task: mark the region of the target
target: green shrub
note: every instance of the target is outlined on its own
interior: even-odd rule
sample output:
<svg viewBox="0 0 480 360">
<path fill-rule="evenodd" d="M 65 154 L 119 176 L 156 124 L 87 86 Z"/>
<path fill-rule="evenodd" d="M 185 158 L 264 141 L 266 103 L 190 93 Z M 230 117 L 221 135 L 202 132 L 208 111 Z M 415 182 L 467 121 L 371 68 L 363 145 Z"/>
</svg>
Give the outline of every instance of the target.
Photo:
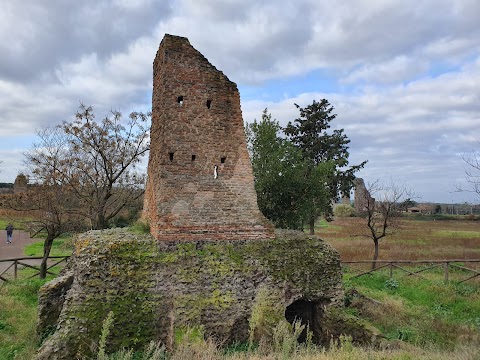
<svg viewBox="0 0 480 360">
<path fill-rule="evenodd" d="M 141 220 L 137 220 L 134 224 L 129 227 L 129 230 L 135 233 L 142 234 L 146 234 L 150 233 L 150 225 L 146 222 Z"/>
<path fill-rule="evenodd" d="M 385 288 L 390 290 L 394 290 L 398 289 L 399 285 L 398 281 L 392 278 L 385 281 Z"/>
<path fill-rule="evenodd" d="M 339 204 L 334 207 L 334 216 L 339 217 L 350 217 L 354 216 L 354 212 L 355 212 L 354 208 L 350 205 L 346 204 Z"/>
</svg>

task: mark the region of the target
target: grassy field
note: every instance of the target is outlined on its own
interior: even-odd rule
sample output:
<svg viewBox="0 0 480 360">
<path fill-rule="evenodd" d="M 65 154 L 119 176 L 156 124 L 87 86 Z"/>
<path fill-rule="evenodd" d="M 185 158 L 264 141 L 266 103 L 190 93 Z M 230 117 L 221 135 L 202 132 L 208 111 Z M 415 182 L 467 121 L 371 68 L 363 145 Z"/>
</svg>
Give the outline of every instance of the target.
<svg viewBox="0 0 480 360">
<path fill-rule="evenodd" d="M 357 317 L 369 325 L 378 328 L 390 345 L 380 349 L 357 348 L 347 339 L 327 350 L 313 346 L 301 346 L 287 338 L 278 344 L 260 344 L 250 348 L 245 345 L 225 349 L 208 340 L 181 341 L 173 353 L 166 353 L 164 349 L 157 348 L 148 355 L 126 351 L 97 358 L 102 359 L 133 360 L 140 359 L 149 360 L 160 359 L 181 360 L 185 359 L 236 360 L 244 359 L 255 360 L 294 359 L 298 360 L 383 359 L 388 360 L 429 359 L 480 360 L 480 282 L 458 284 L 454 283 L 444 284 L 442 270 L 430 272 L 429 281 L 410 277 L 400 276 L 390 279 L 387 272 L 380 272 L 364 277 L 353 279 L 354 273 L 345 268 L 344 276 L 346 312 Z M 408 218 L 403 221 L 403 228 L 396 234 L 383 240 L 380 246 L 380 258 L 385 259 L 437 259 L 480 258 L 480 222 L 467 220 L 442 220 L 428 221 L 416 218 Z M 0 285 L 0 360 L 32 360 L 38 344 L 35 331 L 37 298 L 36 294 L 43 281 L 33 279 Z M 328 223 L 320 222 L 318 229 L 319 235 L 338 249 L 343 260 L 371 259 L 373 250 L 373 241 L 357 233 L 363 228 L 359 218 L 344 218 Z M 72 242 L 67 238 L 55 241 L 54 254 L 67 255 Z M 41 241 L 25 249 L 27 255 L 40 255 L 43 250 Z"/>
<path fill-rule="evenodd" d="M 467 220 L 462 217 L 458 220 L 448 218 L 444 220 L 425 220 L 421 217 L 407 218 L 402 220 L 400 229 L 394 234 L 383 238 L 380 242 L 379 260 L 423 260 L 436 259 L 440 260 L 447 259 L 480 259 L 480 220 Z M 319 222 L 316 231 L 317 235 L 324 239 L 338 250 L 343 261 L 360 260 L 367 260 L 373 258 L 373 241 L 366 236 L 368 235 L 364 219 L 353 217 L 340 218 L 328 223 L 324 221 Z"/>
<path fill-rule="evenodd" d="M 347 302 L 350 306 L 346 309 L 377 327 L 388 340 L 401 340 L 422 347 L 433 347 L 448 350 L 453 350 L 460 345 L 480 346 L 480 287 L 474 283 L 459 284 L 455 283 L 444 284 L 440 277 L 435 281 L 406 277 L 391 280 L 385 273 L 375 273 L 368 276 L 352 279 L 350 273 L 345 273 L 344 278 L 344 283 L 347 290 Z M 348 289 L 354 289 L 366 297 L 376 301 L 368 301 L 358 302 Z"/>
</svg>

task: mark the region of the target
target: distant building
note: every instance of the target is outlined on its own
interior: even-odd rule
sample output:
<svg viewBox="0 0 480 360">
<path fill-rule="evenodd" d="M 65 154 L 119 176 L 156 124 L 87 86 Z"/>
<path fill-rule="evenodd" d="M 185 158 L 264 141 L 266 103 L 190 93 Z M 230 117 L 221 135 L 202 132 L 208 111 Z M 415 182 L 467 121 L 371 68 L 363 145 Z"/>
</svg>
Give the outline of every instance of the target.
<svg viewBox="0 0 480 360">
<path fill-rule="evenodd" d="M 419 204 L 416 206 L 407 208 L 407 213 L 415 213 L 428 214 L 432 214 L 433 212 L 433 205 L 431 204 Z"/>
</svg>

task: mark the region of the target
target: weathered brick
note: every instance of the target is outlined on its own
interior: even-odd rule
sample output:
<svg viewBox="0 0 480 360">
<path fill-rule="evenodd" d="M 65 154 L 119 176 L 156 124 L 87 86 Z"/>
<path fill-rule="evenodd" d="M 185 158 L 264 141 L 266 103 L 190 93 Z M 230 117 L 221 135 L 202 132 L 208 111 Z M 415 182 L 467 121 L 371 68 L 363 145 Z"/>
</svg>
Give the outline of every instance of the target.
<svg viewBox="0 0 480 360">
<path fill-rule="evenodd" d="M 274 238 L 273 227 L 263 216 L 258 208 L 251 165 L 247 151 L 238 88 L 223 73 L 210 64 L 205 57 L 191 46 L 187 38 L 169 35 L 165 35 L 158 50 L 153 66 L 153 84 L 151 146 L 143 217 L 149 221 L 152 234 L 159 240 L 225 240 Z M 214 178 L 214 166 L 217 166 L 217 178 Z"/>
</svg>

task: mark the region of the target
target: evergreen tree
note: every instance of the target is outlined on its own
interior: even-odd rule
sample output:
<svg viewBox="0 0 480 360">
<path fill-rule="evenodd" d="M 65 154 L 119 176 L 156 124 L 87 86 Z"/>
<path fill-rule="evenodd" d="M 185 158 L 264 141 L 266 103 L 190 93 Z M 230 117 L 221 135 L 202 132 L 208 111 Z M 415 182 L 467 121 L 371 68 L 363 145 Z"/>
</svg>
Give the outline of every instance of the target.
<svg viewBox="0 0 480 360">
<path fill-rule="evenodd" d="M 298 229 L 302 227 L 302 217 L 299 210 L 296 192 L 300 186 L 301 174 L 303 165 L 301 155 L 296 148 L 277 135 L 282 130 L 277 121 L 272 119 L 265 108 L 260 123 L 255 120 L 252 124 L 247 124 L 246 131 L 254 176 L 259 208 L 266 217 L 274 223 L 276 227 Z"/>
<path fill-rule="evenodd" d="M 318 177 L 316 168 L 325 164 L 334 164 L 334 175 L 328 179 L 327 184 L 317 183 L 316 186 L 325 187 L 328 192 L 328 198 L 321 202 L 311 201 L 310 214 L 308 221 L 311 235 L 314 233 L 314 224 L 317 217 L 322 214 L 329 218 L 332 214 L 332 208 L 331 204 L 337 197 L 339 192 L 348 193 L 352 187 L 356 172 L 365 166 L 366 160 L 358 165 L 348 167 L 348 160 L 349 156 L 348 145 L 350 141 L 342 129 L 336 129 L 331 132 L 327 131 L 331 128 L 331 122 L 338 116 L 333 113 L 334 108 L 325 98 L 318 102 L 314 100 L 312 104 L 304 108 L 295 104 L 300 113 L 300 117 L 291 122 L 285 127 L 284 132 L 292 143 L 301 150 L 303 159 L 306 163 L 308 168 L 307 177 L 311 177 L 312 182 Z"/>
<path fill-rule="evenodd" d="M 286 139 L 279 136 L 281 128 L 277 121 L 272 119 L 265 108 L 260 122 L 255 121 L 247 126 L 246 130 L 254 175 L 259 207 L 263 214 L 274 223 L 277 227 L 295 229 L 301 229 L 311 213 L 329 198 L 326 186 L 317 186 L 328 183 L 328 178 L 332 176 L 334 168 L 332 164 L 324 163 L 311 170 L 302 155 L 301 151 Z"/>
</svg>

